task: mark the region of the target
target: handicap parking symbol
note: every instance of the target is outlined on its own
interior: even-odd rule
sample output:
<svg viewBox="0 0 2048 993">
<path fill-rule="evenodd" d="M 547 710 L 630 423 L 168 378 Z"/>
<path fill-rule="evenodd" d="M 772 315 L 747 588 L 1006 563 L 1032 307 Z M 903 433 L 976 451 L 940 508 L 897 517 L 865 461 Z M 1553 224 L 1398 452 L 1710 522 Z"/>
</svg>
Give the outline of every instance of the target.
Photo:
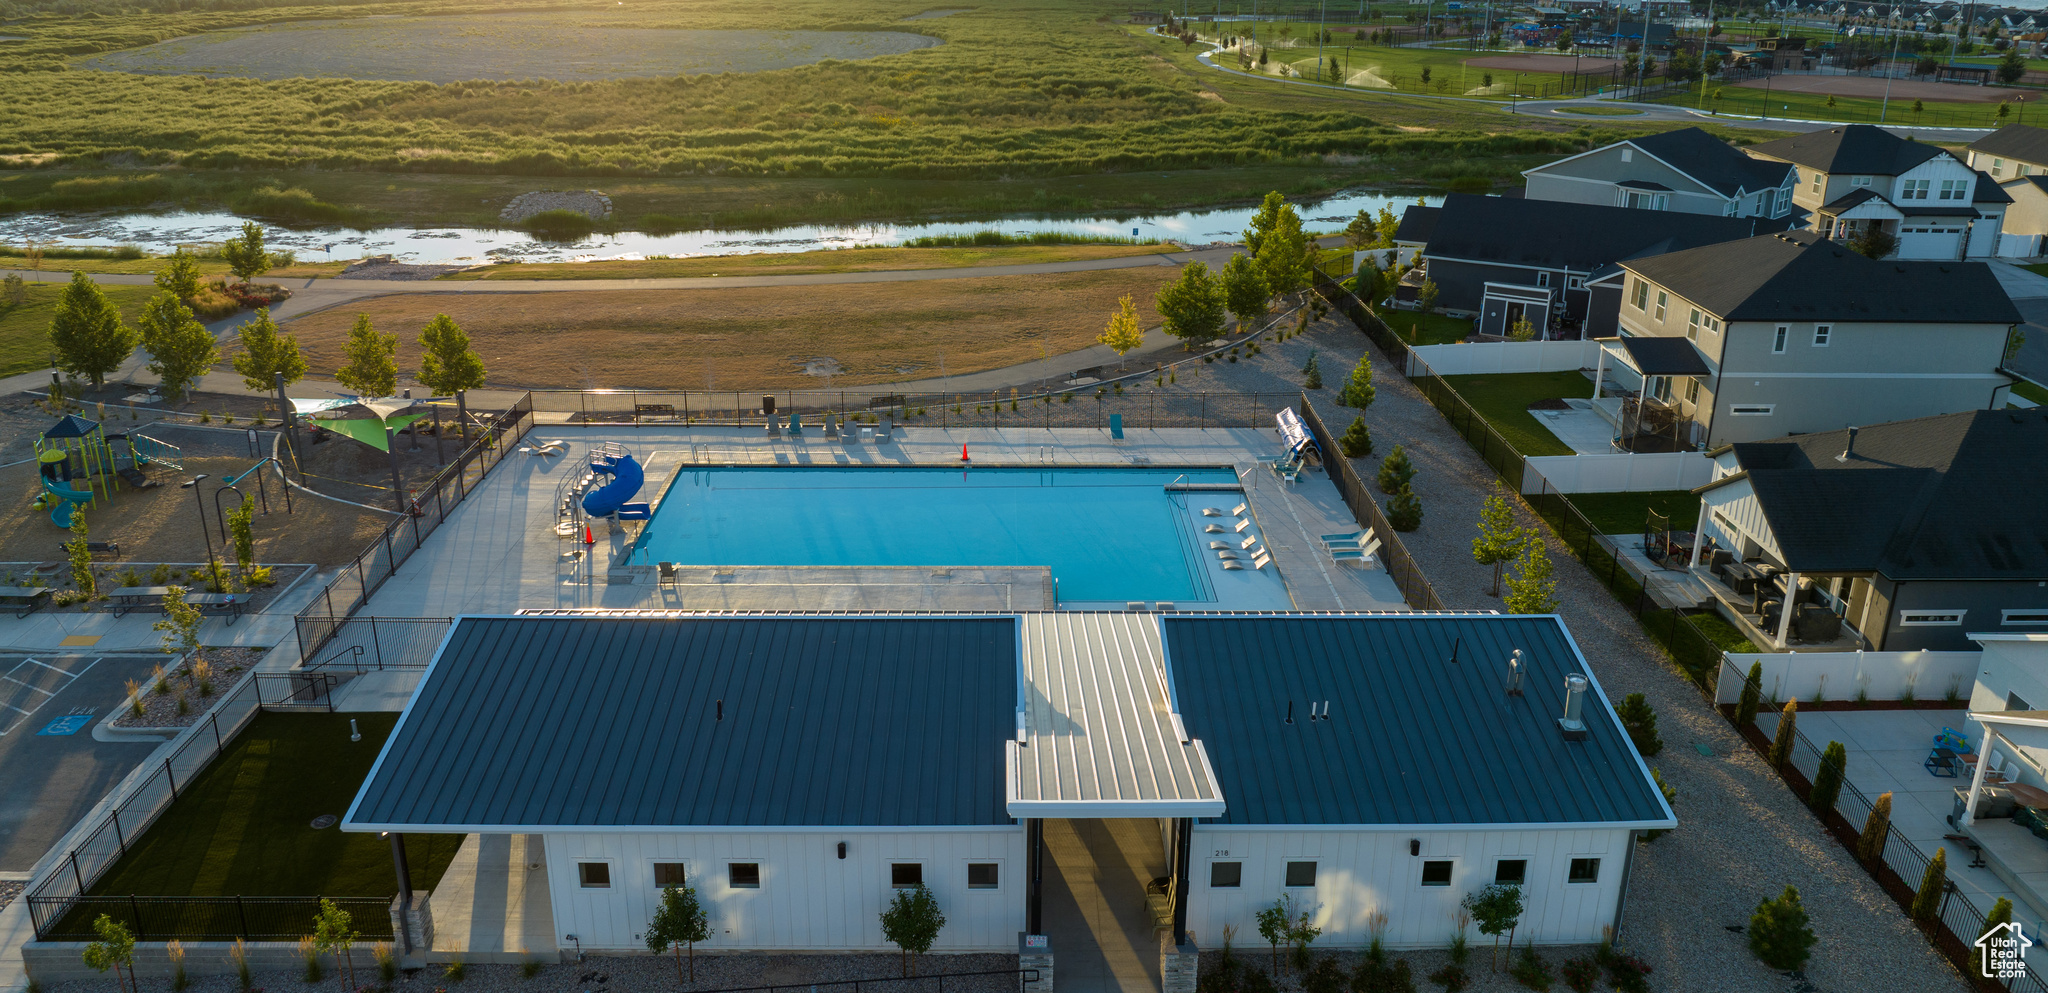
<svg viewBox="0 0 2048 993">
<path fill-rule="evenodd" d="M 92 720 L 92 714 L 74 714 L 55 720 L 36 733 L 40 736 L 67 736 L 75 734 L 89 725 Z"/>
</svg>

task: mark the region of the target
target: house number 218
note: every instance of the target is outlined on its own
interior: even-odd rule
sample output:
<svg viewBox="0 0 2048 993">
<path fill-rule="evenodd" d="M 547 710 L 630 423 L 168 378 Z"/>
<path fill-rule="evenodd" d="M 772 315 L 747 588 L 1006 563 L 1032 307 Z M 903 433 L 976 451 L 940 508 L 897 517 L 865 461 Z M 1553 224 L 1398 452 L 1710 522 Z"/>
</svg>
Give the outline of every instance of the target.
<svg viewBox="0 0 2048 993">
<path fill-rule="evenodd" d="M 1229 850 L 1214 850 L 1212 857 L 1226 857 L 1230 855 Z"/>
</svg>

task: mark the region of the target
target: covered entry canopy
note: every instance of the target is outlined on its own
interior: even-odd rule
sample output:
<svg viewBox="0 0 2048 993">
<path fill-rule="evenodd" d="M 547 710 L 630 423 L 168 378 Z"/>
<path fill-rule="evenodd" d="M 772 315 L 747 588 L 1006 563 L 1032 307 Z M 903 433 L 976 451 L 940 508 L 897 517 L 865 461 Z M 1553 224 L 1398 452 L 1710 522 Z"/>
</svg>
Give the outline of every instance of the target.
<svg viewBox="0 0 2048 993">
<path fill-rule="evenodd" d="M 1629 336 L 1618 339 L 1625 353 L 1628 364 L 1638 372 L 1647 376 L 1707 376 L 1712 373 L 1704 357 L 1690 340 L 1682 337 L 1644 336 Z"/>
</svg>

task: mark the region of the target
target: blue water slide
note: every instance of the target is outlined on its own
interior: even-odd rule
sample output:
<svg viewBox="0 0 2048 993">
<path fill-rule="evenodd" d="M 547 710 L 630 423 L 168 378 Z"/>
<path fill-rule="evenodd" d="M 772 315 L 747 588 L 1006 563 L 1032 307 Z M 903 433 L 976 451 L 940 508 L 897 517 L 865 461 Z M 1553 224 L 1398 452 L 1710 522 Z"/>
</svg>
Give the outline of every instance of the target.
<svg viewBox="0 0 2048 993">
<path fill-rule="evenodd" d="M 606 517 L 614 515 L 623 520 L 645 520 L 651 518 L 651 510 L 646 502 L 626 502 L 639 491 L 644 482 L 644 471 L 634 458 L 630 454 L 609 458 L 594 459 L 591 466 L 593 472 L 612 476 L 609 482 L 583 495 L 582 506 L 586 513 L 593 517 Z"/>
<path fill-rule="evenodd" d="M 46 493 L 58 498 L 58 502 L 50 511 L 50 519 L 56 526 L 67 528 L 71 526 L 74 506 L 90 503 L 94 495 L 89 491 L 76 490 L 48 477 L 42 477 L 42 484 Z"/>
</svg>

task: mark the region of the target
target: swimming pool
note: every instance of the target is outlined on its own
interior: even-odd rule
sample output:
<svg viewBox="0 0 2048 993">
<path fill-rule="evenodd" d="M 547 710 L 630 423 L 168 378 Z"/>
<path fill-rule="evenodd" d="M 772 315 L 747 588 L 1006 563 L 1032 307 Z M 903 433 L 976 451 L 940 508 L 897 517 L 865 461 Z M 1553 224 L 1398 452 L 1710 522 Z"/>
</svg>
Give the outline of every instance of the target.
<svg viewBox="0 0 2048 993">
<path fill-rule="evenodd" d="M 1214 600 L 1187 519 L 1189 497 L 1215 502 L 1228 494 L 1167 492 L 1168 483 L 1235 483 L 1230 469 L 1134 468 L 1075 469 L 910 467 L 723 467 L 683 470 L 665 493 L 639 543 L 636 561 L 708 565 L 1047 566 L 1058 582 L 1061 601 Z"/>
</svg>

